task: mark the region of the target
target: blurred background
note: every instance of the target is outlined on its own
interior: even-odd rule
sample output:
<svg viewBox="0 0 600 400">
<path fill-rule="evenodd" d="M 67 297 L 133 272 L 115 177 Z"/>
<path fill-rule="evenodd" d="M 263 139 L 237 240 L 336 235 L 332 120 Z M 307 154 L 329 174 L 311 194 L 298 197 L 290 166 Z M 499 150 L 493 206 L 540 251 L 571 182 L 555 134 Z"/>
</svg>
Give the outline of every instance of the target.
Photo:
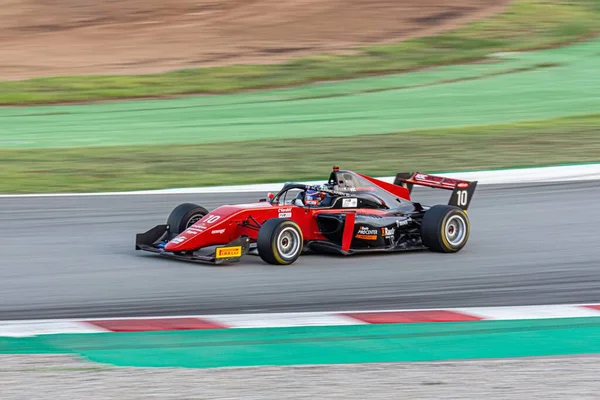
<svg viewBox="0 0 600 400">
<path fill-rule="evenodd" d="M 162 222 L 176 204 L 193 201 L 211 210 L 224 203 L 256 201 L 266 193 L 189 193 L 116 196 L 96 193 L 327 179 L 333 165 L 377 177 L 408 171 L 443 173 L 600 162 L 600 0 L 4 0 L 0 2 L 0 320 L 0 398 L 45 398 L 51 389 L 68 398 L 320 398 L 475 398 L 506 397 L 598 398 L 599 358 L 547 360 L 378 366 L 369 361 L 422 361 L 600 353 L 598 323 L 600 282 L 597 227 L 600 220 L 598 183 L 582 181 L 599 172 L 577 168 L 577 182 L 539 183 L 546 169 L 521 186 L 518 173 L 478 186 L 469 213 L 474 228 L 468 246 L 454 257 L 430 253 L 349 258 L 302 258 L 291 268 L 276 268 L 251 258 L 238 267 L 212 268 L 175 264 L 133 254 L 134 235 Z M 436 308 L 456 307 L 473 313 L 394 314 L 395 323 L 345 326 L 347 317 L 316 316 L 310 322 L 344 326 L 294 327 L 302 319 L 272 315 L 257 322 L 253 313 Z M 362 365 L 294 369 L 195 371 L 140 370 L 136 367 L 197 367 L 294 364 L 362 361 Z M 423 204 L 446 203 L 448 194 L 415 189 Z M 53 320 L 124 317 L 124 322 L 85 323 Z M 235 327 L 277 326 L 285 328 L 204 332 L 230 324 Z M 193 317 L 164 321 L 163 316 L 228 314 L 208 321 Z M 128 319 L 155 315 L 151 322 Z"/>
<path fill-rule="evenodd" d="M 471 1 L 347 0 L 244 1 L 228 0 L 124 1 L 8 0 L 0 11 L 0 134 L 0 193 L 16 193 L 148 189 L 320 178 L 322 169 L 336 163 L 374 175 L 388 175 L 408 167 L 439 172 L 596 161 L 599 153 L 597 129 L 599 45 L 595 38 L 600 29 L 600 7 L 597 0 L 475 0 Z"/>
</svg>

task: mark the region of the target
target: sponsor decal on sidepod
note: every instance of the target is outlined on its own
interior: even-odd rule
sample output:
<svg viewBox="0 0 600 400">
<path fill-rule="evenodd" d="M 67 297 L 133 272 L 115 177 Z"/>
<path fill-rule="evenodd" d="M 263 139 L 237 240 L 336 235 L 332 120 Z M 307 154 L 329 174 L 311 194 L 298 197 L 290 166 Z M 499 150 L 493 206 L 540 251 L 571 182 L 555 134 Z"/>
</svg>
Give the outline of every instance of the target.
<svg viewBox="0 0 600 400">
<path fill-rule="evenodd" d="M 382 235 L 386 238 L 390 238 L 394 236 L 395 232 L 395 228 L 385 228 L 385 227 L 381 229 L 382 231 Z"/>
<path fill-rule="evenodd" d="M 356 238 L 366 240 L 377 240 L 378 238 L 378 230 L 376 229 L 372 229 L 368 227 L 364 226 L 361 226 L 357 233 Z"/>
</svg>

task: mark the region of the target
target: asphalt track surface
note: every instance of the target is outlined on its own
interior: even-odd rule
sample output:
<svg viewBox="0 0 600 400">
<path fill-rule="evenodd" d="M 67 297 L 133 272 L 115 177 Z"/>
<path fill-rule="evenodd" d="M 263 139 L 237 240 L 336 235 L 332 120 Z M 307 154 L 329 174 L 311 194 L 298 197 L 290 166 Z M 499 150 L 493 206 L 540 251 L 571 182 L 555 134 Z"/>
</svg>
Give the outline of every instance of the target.
<svg viewBox="0 0 600 400">
<path fill-rule="evenodd" d="M 211 209 L 224 202 L 235 203 L 257 200 L 264 193 L 237 195 L 174 195 L 33 198 L 0 198 L 0 320 L 15 319 L 203 314 L 485 306 L 598 302 L 600 298 L 600 233 L 600 182 L 588 182 L 526 185 L 479 186 L 469 210 L 472 226 L 472 235 L 466 247 L 458 254 L 437 254 L 426 251 L 370 256 L 305 256 L 290 267 L 268 266 L 259 257 L 249 256 L 236 265 L 224 267 L 177 262 L 134 251 L 134 235 L 165 221 L 170 210 L 180 202 L 192 201 Z M 414 193 L 425 204 L 446 202 L 450 192 L 426 189 Z"/>
</svg>

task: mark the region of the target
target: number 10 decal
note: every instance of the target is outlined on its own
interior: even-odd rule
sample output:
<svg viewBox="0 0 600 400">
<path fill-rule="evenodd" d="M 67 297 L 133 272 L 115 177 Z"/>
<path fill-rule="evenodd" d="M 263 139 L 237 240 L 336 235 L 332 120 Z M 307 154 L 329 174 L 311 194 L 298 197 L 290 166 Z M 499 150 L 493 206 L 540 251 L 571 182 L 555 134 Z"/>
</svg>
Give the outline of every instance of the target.
<svg viewBox="0 0 600 400">
<path fill-rule="evenodd" d="M 460 208 L 466 211 L 474 192 L 477 185 L 477 180 L 472 182 L 459 182 L 454 189 L 450 197 L 448 205 L 455 206 Z"/>
<path fill-rule="evenodd" d="M 467 205 L 468 199 L 468 192 L 465 190 L 461 190 L 456 192 L 457 198 L 457 205 L 461 207 L 463 207 Z"/>
<path fill-rule="evenodd" d="M 209 224 L 211 224 L 215 222 L 220 219 L 220 216 L 216 215 L 214 215 L 207 218 L 207 220 L 203 222 L 205 222 Z"/>
</svg>

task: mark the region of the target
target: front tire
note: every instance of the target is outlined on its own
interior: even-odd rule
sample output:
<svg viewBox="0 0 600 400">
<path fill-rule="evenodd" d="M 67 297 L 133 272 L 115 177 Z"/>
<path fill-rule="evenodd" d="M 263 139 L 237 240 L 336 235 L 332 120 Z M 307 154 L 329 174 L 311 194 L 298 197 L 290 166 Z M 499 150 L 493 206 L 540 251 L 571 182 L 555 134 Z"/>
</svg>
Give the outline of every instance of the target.
<svg viewBox="0 0 600 400">
<path fill-rule="evenodd" d="M 423 218 L 421 229 L 421 233 L 423 244 L 432 251 L 436 252 L 451 253 L 460 251 L 467 243 L 470 233 L 470 223 L 466 213 L 461 209 L 455 206 L 437 205 L 427 210 Z"/>
<path fill-rule="evenodd" d="M 194 224 L 196 222 L 207 214 L 208 214 L 208 210 L 198 205 L 190 203 L 183 203 L 173 209 L 167 220 L 167 224 L 169 225 L 169 232 L 173 238 L 178 235 Z"/>
<path fill-rule="evenodd" d="M 262 260 L 270 264 L 277 265 L 289 265 L 296 261 L 301 254 L 303 249 L 303 236 L 300 227 L 294 222 L 288 219 L 272 219 L 265 222 L 260 228 L 257 239 L 257 250 Z"/>
</svg>

